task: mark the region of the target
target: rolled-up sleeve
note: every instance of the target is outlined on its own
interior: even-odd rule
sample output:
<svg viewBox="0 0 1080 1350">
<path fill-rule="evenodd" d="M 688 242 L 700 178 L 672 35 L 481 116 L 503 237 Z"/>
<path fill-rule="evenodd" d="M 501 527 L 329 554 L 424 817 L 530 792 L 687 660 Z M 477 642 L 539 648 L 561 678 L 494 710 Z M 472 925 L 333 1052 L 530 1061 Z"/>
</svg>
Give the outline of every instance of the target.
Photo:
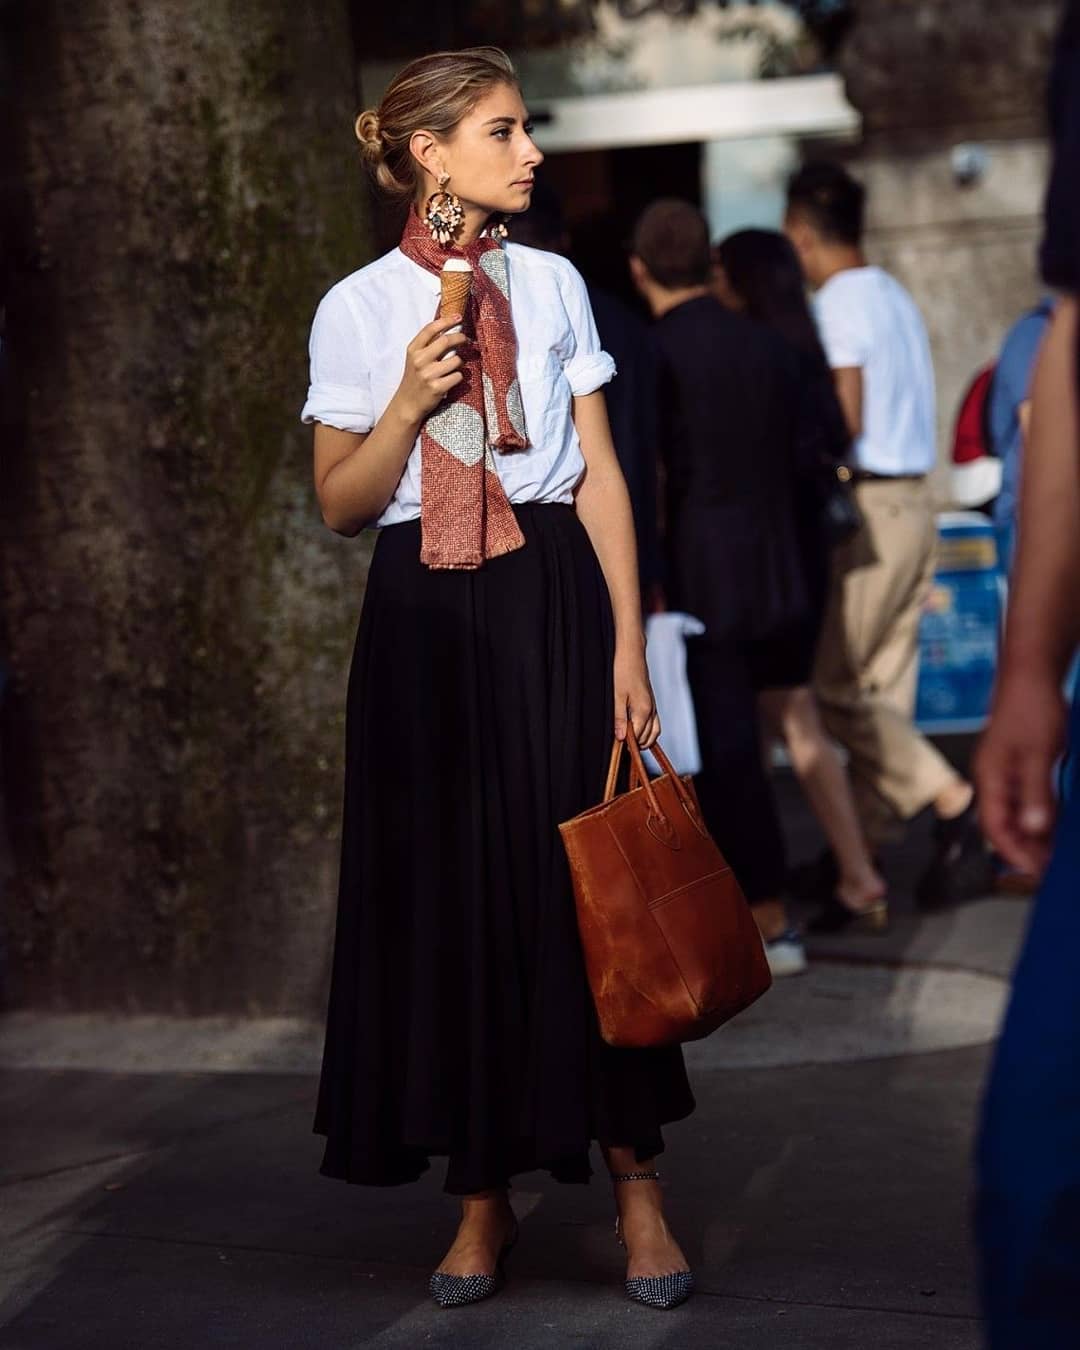
<svg viewBox="0 0 1080 1350">
<path fill-rule="evenodd" d="M 346 431 L 365 433 L 373 428 L 375 420 L 371 386 L 360 327 L 341 287 L 334 287 L 322 300 L 315 314 L 309 343 L 310 381 L 307 397 L 301 413 L 301 420 L 308 424 L 318 422 Z"/>
<path fill-rule="evenodd" d="M 563 260 L 559 272 L 559 287 L 564 307 L 570 321 L 571 340 L 563 356 L 563 371 L 574 396 L 582 396 L 593 392 L 611 380 L 617 371 L 614 360 L 601 346 L 585 284 L 579 272 L 568 262 Z"/>
</svg>

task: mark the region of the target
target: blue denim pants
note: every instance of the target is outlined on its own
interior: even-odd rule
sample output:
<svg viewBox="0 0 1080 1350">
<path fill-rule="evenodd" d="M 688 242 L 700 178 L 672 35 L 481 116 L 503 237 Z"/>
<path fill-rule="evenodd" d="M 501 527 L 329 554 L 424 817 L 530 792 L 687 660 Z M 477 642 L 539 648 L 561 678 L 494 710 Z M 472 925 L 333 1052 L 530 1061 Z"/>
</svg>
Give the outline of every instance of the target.
<svg viewBox="0 0 1080 1350">
<path fill-rule="evenodd" d="M 982 1290 L 990 1350 L 1076 1350 L 1080 1345 L 1080 768 L 1080 694 L 1074 699 L 1064 801 L 1051 864 L 1036 900 L 1027 937 L 1015 973 L 1012 995 L 986 1093 L 977 1155 L 978 1185 L 976 1218 Z"/>
</svg>

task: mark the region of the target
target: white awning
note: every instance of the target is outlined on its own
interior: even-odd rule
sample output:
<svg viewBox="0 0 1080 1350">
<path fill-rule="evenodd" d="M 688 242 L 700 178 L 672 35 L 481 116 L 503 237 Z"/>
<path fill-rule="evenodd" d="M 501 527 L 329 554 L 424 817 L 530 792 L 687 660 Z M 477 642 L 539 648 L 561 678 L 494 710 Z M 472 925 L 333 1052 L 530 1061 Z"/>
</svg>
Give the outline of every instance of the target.
<svg viewBox="0 0 1080 1350">
<path fill-rule="evenodd" d="M 846 99 L 841 79 L 832 73 L 780 79 L 715 84 L 704 86 L 644 90 L 567 98 L 530 100 L 530 111 L 537 120 L 535 138 L 542 150 L 555 152 L 747 138 L 761 135 L 854 137 L 860 131 L 861 117 Z"/>
</svg>

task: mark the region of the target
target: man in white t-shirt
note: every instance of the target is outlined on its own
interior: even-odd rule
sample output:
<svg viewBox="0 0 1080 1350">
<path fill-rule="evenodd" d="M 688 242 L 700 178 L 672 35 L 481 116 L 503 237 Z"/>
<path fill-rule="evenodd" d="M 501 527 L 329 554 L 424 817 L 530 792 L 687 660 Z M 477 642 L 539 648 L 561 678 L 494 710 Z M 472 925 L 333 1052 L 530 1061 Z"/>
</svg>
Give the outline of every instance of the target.
<svg viewBox="0 0 1080 1350">
<path fill-rule="evenodd" d="M 867 263 L 861 248 L 865 192 L 838 164 L 804 165 L 789 182 L 785 229 L 813 289 L 820 332 L 852 438 L 856 496 L 864 524 L 853 540 L 836 551 L 832 583 L 813 682 L 830 732 L 848 749 L 857 805 L 871 846 L 881 842 L 896 816 L 905 821 L 930 806 L 937 816 L 935 857 L 918 886 L 918 898 L 926 908 L 970 898 L 991 888 L 991 862 L 977 824 L 971 786 L 913 726 L 920 615 L 933 578 L 937 537 L 935 517 L 927 476 L 935 464 L 934 376 L 926 327 L 912 298 L 891 275 Z M 828 865 L 819 873 L 828 887 Z"/>
</svg>

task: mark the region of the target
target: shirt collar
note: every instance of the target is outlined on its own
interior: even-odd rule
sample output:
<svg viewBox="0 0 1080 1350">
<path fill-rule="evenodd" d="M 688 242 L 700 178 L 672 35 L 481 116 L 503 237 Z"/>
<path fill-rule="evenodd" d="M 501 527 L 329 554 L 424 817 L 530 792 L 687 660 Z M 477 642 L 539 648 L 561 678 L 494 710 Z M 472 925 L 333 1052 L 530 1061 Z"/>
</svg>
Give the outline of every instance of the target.
<svg viewBox="0 0 1080 1350">
<path fill-rule="evenodd" d="M 720 304 L 710 292 L 702 295 L 692 296 L 680 301 L 661 315 L 657 322 L 662 323 L 670 316 L 685 312 L 691 307 L 707 306 L 711 307 Z"/>
<path fill-rule="evenodd" d="M 441 294 L 441 280 L 439 275 L 429 271 L 405 255 L 400 249 L 397 249 L 398 256 L 407 269 L 430 291 L 434 294 Z"/>
<path fill-rule="evenodd" d="M 410 258 L 399 247 L 395 250 L 399 259 L 415 274 L 419 276 L 426 288 L 434 294 L 441 294 L 441 279 L 439 274 L 431 272 Z M 505 244 L 501 247 L 505 249 Z"/>
</svg>

